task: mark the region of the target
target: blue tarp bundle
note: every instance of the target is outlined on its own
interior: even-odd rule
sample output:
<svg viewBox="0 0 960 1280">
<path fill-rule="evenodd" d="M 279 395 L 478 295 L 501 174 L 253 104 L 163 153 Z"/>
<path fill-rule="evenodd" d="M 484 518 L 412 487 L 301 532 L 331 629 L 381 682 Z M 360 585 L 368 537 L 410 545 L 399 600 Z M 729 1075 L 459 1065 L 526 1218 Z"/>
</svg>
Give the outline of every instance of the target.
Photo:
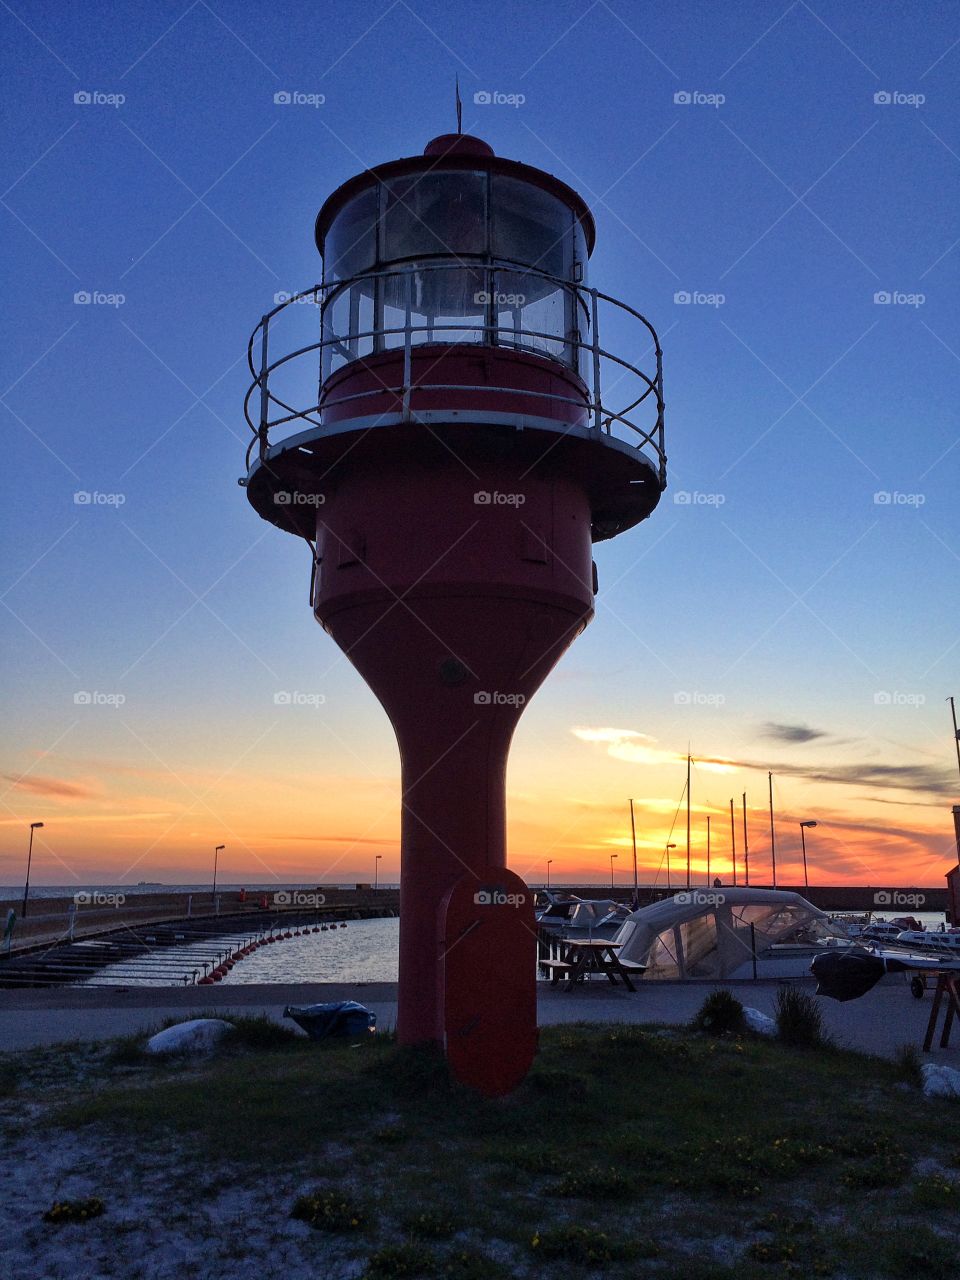
<svg viewBox="0 0 960 1280">
<path fill-rule="evenodd" d="M 314 1041 L 333 1037 L 360 1038 L 375 1032 L 377 1016 L 355 1001 L 344 1002 L 323 1003 L 306 1006 L 287 1006 L 284 1010 L 284 1016 L 293 1019 Z"/>
</svg>

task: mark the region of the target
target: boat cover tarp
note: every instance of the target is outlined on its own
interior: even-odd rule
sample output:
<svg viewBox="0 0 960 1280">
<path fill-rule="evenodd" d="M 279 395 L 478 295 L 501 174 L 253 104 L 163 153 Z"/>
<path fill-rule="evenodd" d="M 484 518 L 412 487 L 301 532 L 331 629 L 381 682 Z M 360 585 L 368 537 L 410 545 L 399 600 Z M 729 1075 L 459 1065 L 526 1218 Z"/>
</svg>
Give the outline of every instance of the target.
<svg viewBox="0 0 960 1280">
<path fill-rule="evenodd" d="M 376 1029 L 377 1016 L 356 1001 L 313 1004 L 309 1006 L 286 1006 L 283 1014 L 297 1023 L 311 1039 L 318 1040 L 329 1038 L 359 1038 L 371 1033 Z"/>
<path fill-rule="evenodd" d="M 830 920 L 826 913 L 817 909 L 798 894 L 786 891 L 722 887 L 714 889 L 690 890 L 633 912 L 616 935 L 621 960 L 647 965 L 646 978 L 687 978 L 726 979 L 751 961 L 754 945 L 759 956 L 773 948 L 848 947 L 850 941 Z"/>
</svg>

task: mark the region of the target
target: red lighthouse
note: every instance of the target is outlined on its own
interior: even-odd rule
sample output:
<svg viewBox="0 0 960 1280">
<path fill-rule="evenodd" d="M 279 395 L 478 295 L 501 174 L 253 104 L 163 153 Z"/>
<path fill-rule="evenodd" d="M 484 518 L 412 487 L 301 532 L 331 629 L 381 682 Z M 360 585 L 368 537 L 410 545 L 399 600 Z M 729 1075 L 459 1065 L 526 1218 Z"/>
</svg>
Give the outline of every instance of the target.
<svg viewBox="0 0 960 1280">
<path fill-rule="evenodd" d="M 596 238 L 592 215 L 578 193 L 540 169 L 497 157 L 486 143 L 467 135 L 446 135 L 429 142 L 423 155 L 382 164 L 349 180 L 327 199 L 316 220 L 316 242 L 323 259 L 323 283 L 280 303 L 259 325 L 250 343 L 248 498 L 261 517 L 309 542 L 314 565 L 310 599 L 316 617 L 372 688 L 395 728 L 402 760 L 401 908 L 398 1034 L 400 1041 L 442 1043 L 458 1077 L 489 1093 L 505 1093 L 523 1078 L 536 1046 L 535 929 L 532 900 L 523 882 L 505 867 L 505 774 L 511 736 L 523 709 L 567 647 L 591 619 L 597 583 L 591 545 L 629 529 L 653 512 L 665 484 L 661 355 L 655 331 L 640 313 L 587 285 L 587 263 Z"/>
</svg>

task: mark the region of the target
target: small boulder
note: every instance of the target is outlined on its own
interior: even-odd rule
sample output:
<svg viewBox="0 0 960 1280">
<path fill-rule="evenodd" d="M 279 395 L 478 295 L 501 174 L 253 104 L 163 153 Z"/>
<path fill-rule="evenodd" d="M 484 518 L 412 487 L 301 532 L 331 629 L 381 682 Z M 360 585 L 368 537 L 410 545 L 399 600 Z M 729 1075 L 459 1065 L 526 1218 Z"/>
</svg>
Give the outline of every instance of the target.
<svg viewBox="0 0 960 1280">
<path fill-rule="evenodd" d="M 749 1030 L 757 1034 L 774 1037 L 778 1034 L 778 1028 L 775 1020 L 757 1009 L 745 1007 L 743 1011 L 744 1022 Z"/>
<path fill-rule="evenodd" d="M 922 1066 L 923 1084 L 923 1093 L 928 1096 L 960 1098 L 960 1071 L 944 1065 L 928 1063 Z"/>
<path fill-rule="evenodd" d="M 146 1043 L 146 1051 L 153 1054 L 177 1054 L 204 1053 L 212 1051 L 224 1036 L 234 1030 L 233 1024 L 219 1019 L 195 1019 L 171 1026 L 151 1037 Z"/>
</svg>

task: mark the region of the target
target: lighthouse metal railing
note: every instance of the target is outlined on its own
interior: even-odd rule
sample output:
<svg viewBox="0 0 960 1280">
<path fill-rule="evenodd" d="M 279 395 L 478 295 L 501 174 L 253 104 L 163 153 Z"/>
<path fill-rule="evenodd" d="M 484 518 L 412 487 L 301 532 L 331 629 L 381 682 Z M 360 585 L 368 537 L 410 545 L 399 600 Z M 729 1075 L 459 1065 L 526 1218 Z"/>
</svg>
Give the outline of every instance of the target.
<svg viewBox="0 0 960 1280">
<path fill-rule="evenodd" d="M 385 354 L 401 355 L 401 383 L 390 387 L 379 376 L 374 387 L 348 395 L 336 394 L 337 411 L 350 402 L 362 418 L 364 402 L 392 394 L 400 405 L 401 419 L 417 419 L 410 400 L 413 391 L 500 392 L 584 409 L 592 430 L 635 446 L 655 464 L 662 488 L 666 482 L 662 353 L 654 326 L 635 308 L 598 290 L 506 263 L 474 265 L 447 261 L 440 263 L 420 263 L 355 277 L 283 296 L 257 326 L 248 343 L 248 364 L 253 381 L 244 400 L 244 413 L 253 435 L 246 457 L 249 467 L 255 447 L 263 460 L 279 429 L 300 420 L 323 431 L 330 375 L 349 364 Z M 582 382 L 583 392 L 567 394 L 485 384 L 473 387 L 430 379 L 430 372 L 414 374 L 413 354 L 416 347 L 441 345 L 453 350 L 465 343 L 536 355 L 560 364 Z M 442 324 L 422 306 L 425 274 L 466 270 L 485 282 L 480 316 L 447 314 Z M 500 279 L 512 284 L 520 279 L 530 280 L 541 299 L 558 294 L 565 300 L 564 315 L 575 322 L 562 333 L 524 324 L 521 305 L 509 307 L 509 324 L 497 304 L 498 298 L 524 295 L 498 289 Z M 320 339 L 298 344 L 271 360 L 280 325 L 303 304 L 314 304 L 320 311 Z M 654 355 L 650 373 L 602 344 L 600 328 L 628 326 L 626 341 L 645 343 L 644 354 Z M 360 326 L 361 300 L 372 301 L 373 324 Z M 385 308 L 382 300 L 389 288 L 392 303 Z M 395 314 L 399 323 L 387 323 L 387 312 Z M 637 418 L 638 410 L 646 415 L 647 426 Z M 317 363 L 322 377 L 317 390 Z"/>
</svg>

